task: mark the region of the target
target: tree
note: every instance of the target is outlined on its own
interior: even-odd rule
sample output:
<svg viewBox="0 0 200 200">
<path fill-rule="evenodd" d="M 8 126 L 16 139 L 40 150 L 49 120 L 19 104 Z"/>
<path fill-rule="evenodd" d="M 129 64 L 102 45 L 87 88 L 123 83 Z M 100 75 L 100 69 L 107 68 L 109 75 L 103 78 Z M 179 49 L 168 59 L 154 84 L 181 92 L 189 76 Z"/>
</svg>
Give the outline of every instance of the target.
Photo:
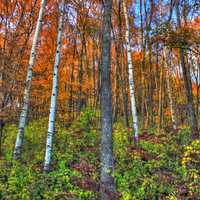
<svg viewBox="0 0 200 200">
<path fill-rule="evenodd" d="M 115 185 L 114 180 L 112 175 L 114 168 L 113 154 L 112 137 L 112 97 L 111 92 L 110 69 L 110 63 L 111 55 L 110 57 L 111 35 L 111 22 L 112 4 L 112 0 L 105 0 L 104 3 L 103 26 L 102 56 L 101 73 L 101 92 L 100 96 L 101 104 L 101 124 L 102 128 L 101 143 L 101 189 L 100 187 L 101 193 L 101 199 L 106 200 L 115 199 Z"/>
<path fill-rule="evenodd" d="M 182 69 L 184 82 L 186 93 L 188 106 L 191 118 L 190 127 L 191 125 L 192 137 L 194 138 L 198 138 L 199 136 L 198 130 L 198 126 L 196 114 L 195 109 L 193 102 L 192 86 L 191 79 L 190 71 L 188 66 L 186 66 L 185 56 L 186 52 L 183 47 L 180 47 L 180 61 Z M 181 22 L 179 8 L 179 0 L 176 0 L 176 12 L 177 22 L 178 28 L 181 28 Z"/>
<path fill-rule="evenodd" d="M 29 60 L 29 64 L 28 68 L 26 81 L 25 86 L 23 104 L 22 109 L 19 121 L 19 125 L 17 137 L 15 145 L 13 159 L 15 160 L 19 158 L 21 151 L 24 135 L 24 130 L 26 123 L 28 114 L 29 104 L 29 99 L 31 87 L 32 75 L 33 74 L 32 72 L 35 59 L 36 55 L 36 51 L 37 43 L 39 36 L 42 24 L 42 19 L 43 13 L 45 6 L 46 1 L 44 0 L 42 0 L 41 3 L 39 14 L 36 27 L 35 33 L 33 39 L 31 52 Z"/>
<path fill-rule="evenodd" d="M 7 123 L 16 122 L 17 117 L 19 112 L 21 92 L 23 84 L 20 80 L 21 76 L 24 70 L 22 70 L 24 59 L 29 51 L 29 44 L 28 42 L 31 36 L 32 31 L 34 26 L 34 17 L 28 13 L 38 12 L 35 6 L 36 2 L 29 3 L 21 1 L 17 5 L 16 1 L 9 2 L 5 1 L 0 4 L 0 14 L 1 12 L 0 27 L 1 31 L 0 36 L 0 129 L 0 143 L 6 135 L 6 133 L 3 129 Z M 9 25 L 12 24 L 12 26 Z"/>
<path fill-rule="evenodd" d="M 133 67 L 131 53 L 130 38 L 129 25 L 127 11 L 125 1 L 123 1 L 123 8 L 125 17 L 126 29 L 126 35 L 125 35 L 127 51 L 127 58 L 128 68 L 129 82 L 129 86 L 131 102 L 131 108 L 133 120 L 134 138 L 134 142 L 137 143 L 138 141 L 138 134 L 139 130 L 138 125 L 138 118 L 136 105 L 135 90 L 133 75 Z"/>
<path fill-rule="evenodd" d="M 164 54 L 165 63 L 166 67 L 166 77 L 167 91 L 169 99 L 169 103 L 171 115 L 172 125 L 173 123 L 173 128 L 175 129 L 177 128 L 176 125 L 177 124 L 176 119 L 174 108 L 174 104 L 172 94 L 172 90 L 170 82 L 170 74 L 169 72 L 171 68 L 172 57 L 171 52 L 168 51 L 164 48 L 163 52 Z"/>
<path fill-rule="evenodd" d="M 48 129 L 47 139 L 46 146 L 46 150 L 44 164 L 44 171 L 47 172 L 50 170 L 51 159 L 52 149 L 52 143 L 55 126 L 55 120 L 56 110 L 58 91 L 58 70 L 60 62 L 60 52 L 61 48 L 62 32 L 64 20 L 64 0 L 60 0 L 59 8 L 60 10 L 60 15 L 58 28 L 57 41 L 57 46 L 55 56 L 54 70 L 53 77 L 53 85 L 51 98 L 51 102 L 49 118 Z"/>
</svg>

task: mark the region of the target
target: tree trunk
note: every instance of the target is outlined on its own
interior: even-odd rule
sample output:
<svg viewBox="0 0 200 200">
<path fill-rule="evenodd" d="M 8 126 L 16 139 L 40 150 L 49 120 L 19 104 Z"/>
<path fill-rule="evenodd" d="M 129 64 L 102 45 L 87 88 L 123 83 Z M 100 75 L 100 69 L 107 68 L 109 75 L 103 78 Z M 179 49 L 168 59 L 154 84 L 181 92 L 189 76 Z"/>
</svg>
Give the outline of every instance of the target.
<svg viewBox="0 0 200 200">
<path fill-rule="evenodd" d="M 135 88 L 133 76 L 133 67 L 131 55 L 130 38 L 129 25 L 127 11 L 125 3 L 125 1 L 123 1 L 123 8 L 125 17 L 126 29 L 126 36 L 125 34 L 127 49 L 127 59 L 128 65 L 129 83 L 130 92 L 131 104 L 131 108 L 133 120 L 134 138 L 134 142 L 137 143 L 138 141 L 138 131 L 139 133 L 138 124 L 138 118 L 136 106 L 135 92 Z"/>
<path fill-rule="evenodd" d="M 0 119 L 0 157 L 2 153 L 2 145 L 3 135 L 3 131 L 5 124 L 5 122 L 4 121 Z"/>
<path fill-rule="evenodd" d="M 115 40 L 117 45 L 116 46 L 116 64 L 118 65 L 119 79 L 120 83 L 118 84 L 121 86 L 119 92 L 121 92 L 122 96 L 123 111 L 124 123 L 126 128 L 129 128 L 128 109 L 128 99 L 127 86 L 126 82 L 127 83 L 126 79 L 127 79 L 126 73 L 127 69 L 126 65 L 124 63 L 123 43 L 122 24 L 122 0 L 119 0 L 117 1 L 118 5 L 118 41 L 117 39 Z M 124 67 L 124 72 L 123 70 Z"/>
<path fill-rule="evenodd" d="M 152 72 L 153 74 L 152 67 L 153 69 L 152 58 L 152 45 L 150 41 L 149 42 L 149 37 L 148 35 L 148 40 L 149 56 L 149 77 L 148 82 L 149 80 L 148 91 L 148 111 L 149 113 L 148 124 L 151 128 L 153 125 L 153 119 L 154 121 L 153 114 L 153 76 Z"/>
<path fill-rule="evenodd" d="M 163 108 L 162 110 L 163 106 L 163 90 L 162 92 L 163 88 L 163 66 L 161 66 L 160 78 L 159 91 L 159 108 L 158 112 L 159 120 L 159 131 L 162 127 L 163 120 Z"/>
<path fill-rule="evenodd" d="M 116 58 L 115 73 L 115 94 L 114 107 L 113 122 L 116 122 L 119 114 L 120 108 L 120 97 L 119 93 L 120 95 L 119 91 L 120 87 L 119 89 L 119 81 L 120 83 L 119 76 L 119 67 L 120 69 L 119 59 L 118 57 L 119 53 L 115 53 L 117 54 Z"/>
<path fill-rule="evenodd" d="M 68 112 L 67 110 L 69 117 L 69 121 L 67 121 L 67 124 L 70 125 L 74 119 L 74 107 L 73 92 L 73 87 L 74 75 L 74 71 L 75 65 L 73 62 L 71 66 L 70 65 L 70 70 L 69 74 L 70 73 L 68 90 L 69 94 L 69 98 L 67 102 Z M 74 39 L 73 44 L 74 44 L 73 53 L 73 60 L 75 60 L 77 50 L 75 49 L 77 48 L 76 43 L 76 39 Z"/>
<path fill-rule="evenodd" d="M 77 110 L 78 115 L 80 115 L 80 114 L 82 107 L 82 97 L 83 99 L 82 95 L 82 91 L 83 75 L 83 55 L 84 57 L 83 53 L 84 55 L 83 46 L 83 41 L 82 43 L 81 52 L 80 59 L 80 63 L 78 65 L 78 82 L 79 86 L 78 95 Z"/>
<path fill-rule="evenodd" d="M 67 102 L 69 119 L 68 119 L 69 121 L 67 122 L 69 125 L 73 122 L 74 118 L 73 102 L 73 89 L 74 73 L 74 62 L 70 67 L 70 77 L 69 84 L 70 82 L 69 87 L 69 91 L 68 89 L 69 94 L 69 98 Z"/>
<path fill-rule="evenodd" d="M 143 20 L 143 9 L 142 0 L 140 0 L 140 21 L 141 37 L 141 46 L 142 54 L 141 71 L 141 128 L 144 129 L 145 127 L 145 81 L 144 76 L 145 62 L 146 46 L 146 42 L 144 41 L 144 37 Z"/>
<path fill-rule="evenodd" d="M 116 56 L 115 60 L 116 58 L 115 69 L 115 76 L 114 74 L 115 80 L 114 79 L 115 83 L 115 88 L 114 95 L 113 112 L 113 122 L 116 122 L 120 111 L 120 84 L 123 84 L 121 83 L 120 74 L 120 59 L 119 61 L 120 57 L 120 44 L 118 43 L 121 43 L 117 41 L 116 38 L 114 31 L 112 32 L 113 34 L 114 43 L 116 54 Z"/>
<path fill-rule="evenodd" d="M 184 83 L 186 91 L 187 101 L 191 118 L 190 127 L 191 127 L 192 137 L 194 139 L 199 137 L 198 129 L 197 116 L 196 118 L 195 108 L 193 102 L 192 86 L 191 79 L 190 71 L 186 65 L 185 59 L 184 50 L 183 48 L 180 48 L 180 58 L 183 75 Z M 176 0 L 176 9 L 177 21 L 178 27 L 181 27 L 181 23 L 179 9 L 179 0 Z"/>
<path fill-rule="evenodd" d="M 93 104 L 92 102 L 94 109 L 95 112 L 95 105 L 96 101 L 95 100 L 97 99 L 95 98 L 97 93 L 96 89 L 97 91 L 96 81 L 97 83 L 96 78 L 96 53 L 95 51 L 96 47 L 95 43 L 95 39 L 93 39 L 93 43 L 92 58 L 92 71 L 93 87 L 93 96 L 92 94 L 93 98 Z"/>
<path fill-rule="evenodd" d="M 111 58 L 110 54 L 111 38 L 111 22 L 112 4 L 112 0 L 105 0 L 104 3 L 103 29 L 102 55 L 101 76 L 101 124 L 102 128 L 101 145 L 101 184 L 100 188 L 101 196 L 101 200 L 115 200 L 115 185 L 113 177 L 114 165 L 113 157 L 112 134 L 112 96 L 111 92 L 110 69 L 110 60 Z"/>
<path fill-rule="evenodd" d="M 49 117 L 48 130 L 46 146 L 45 160 L 44 163 L 44 171 L 46 172 L 50 171 L 51 158 L 52 150 L 52 142 L 55 126 L 55 119 L 57 102 L 58 88 L 58 69 L 60 62 L 60 54 L 62 35 L 62 31 L 64 19 L 64 0 L 61 0 L 60 5 L 59 3 L 60 15 L 58 29 L 57 42 L 57 46 L 56 50 L 54 67 L 53 80 L 53 84 L 51 100 L 50 114 Z"/>
<path fill-rule="evenodd" d="M 37 43 L 39 36 L 42 24 L 42 17 L 46 2 L 46 0 L 42 0 L 41 3 L 39 14 L 36 27 L 35 33 L 33 39 L 31 52 L 29 60 L 29 64 L 28 69 L 26 81 L 25 88 L 24 92 L 23 105 L 19 121 L 19 125 L 17 137 L 15 145 L 13 159 L 16 160 L 20 157 L 21 151 L 24 135 L 24 130 L 26 123 L 28 114 L 29 104 L 29 99 L 31 87 L 32 77 L 32 71 L 36 55 L 36 49 Z"/>
<path fill-rule="evenodd" d="M 167 56 L 165 51 L 164 49 L 164 58 L 166 61 L 165 60 L 166 66 L 166 77 L 167 87 L 167 91 L 169 99 L 169 103 L 171 115 L 172 125 L 173 123 L 173 127 L 174 129 L 178 128 L 176 126 L 176 120 L 174 108 L 174 104 L 172 96 L 172 91 L 171 87 L 169 74 L 169 70 L 171 67 L 171 63 L 172 57 L 169 55 L 172 53 L 168 52 L 167 51 Z"/>
</svg>

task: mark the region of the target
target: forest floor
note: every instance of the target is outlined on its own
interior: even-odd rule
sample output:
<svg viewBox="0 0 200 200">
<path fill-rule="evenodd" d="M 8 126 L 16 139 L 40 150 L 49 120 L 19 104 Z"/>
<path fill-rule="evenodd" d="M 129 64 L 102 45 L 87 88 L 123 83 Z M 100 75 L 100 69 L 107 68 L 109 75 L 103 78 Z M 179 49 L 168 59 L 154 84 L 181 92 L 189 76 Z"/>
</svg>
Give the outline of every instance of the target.
<svg viewBox="0 0 200 200">
<path fill-rule="evenodd" d="M 99 153 L 100 135 L 99 120 L 91 111 L 87 110 L 68 128 L 63 128 L 56 124 L 56 131 L 54 139 L 52 171 L 48 174 L 44 174 L 42 170 L 47 130 L 47 119 L 43 119 L 29 123 L 26 129 L 22 156 L 19 162 L 12 162 L 12 152 L 17 130 L 16 125 L 10 125 L 5 128 L 3 146 L 3 152 L 0 158 L 0 199 L 5 200 L 65 200 L 93 200 L 98 199 L 100 166 Z M 130 134 L 124 126 L 122 122 L 116 122 L 113 128 L 114 148 L 115 170 L 114 176 L 116 181 L 116 186 L 119 200 L 160 200 L 164 199 L 173 200 L 196 200 L 200 199 L 200 140 L 190 141 L 190 130 L 186 128 L 174 131 L 158 131 L 155 129 L 148 130 L 140 134 L 140 141 L 137 147 L 130 143 Z"/>
</svg>

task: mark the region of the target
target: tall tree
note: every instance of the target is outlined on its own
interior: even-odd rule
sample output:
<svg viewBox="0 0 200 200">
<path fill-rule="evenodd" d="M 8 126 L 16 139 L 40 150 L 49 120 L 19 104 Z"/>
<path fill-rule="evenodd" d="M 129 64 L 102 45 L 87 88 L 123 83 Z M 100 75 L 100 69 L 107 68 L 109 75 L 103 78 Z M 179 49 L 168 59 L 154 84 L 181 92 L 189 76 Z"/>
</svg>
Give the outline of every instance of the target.
<svg viewBox="0 0 200 200">
<path fill-rule="evenodd" d="M 144 40 L 144 36 L 143 19 L 143 5 L 142 0 L 140 0 L 140 21 L 141 43 L 142 58 L 141 65 L 141 128 L 145 128 L 145 81 L 144 76 L 145 62 L 146 46 L 146 40 Z"/>
<path fill-rule="evenodd" d="M 159 123 L 158 128 L 159 126 L 159 131 L 162 127 L 163 123 L 163 66 L 164 60 L 160 67 L 161 69 L 160 68 L 160 73 L 159 88 L 159 102 L 158 109 Z"/>
<path fill-rule="evenodd" d="M 195 109 L 193 102 L 192 85 L 191 81 L 191 77 L 190 73 L 189 66 L 186 66 L 185 56 L 186 52 L 183 47 L 180 47 L 180 61 L 182 69 L 184 82 L 186 92 L 187 100 L 188 105 L 191 118 L 191 125 L 190 123 L 192 133 L 192 137 L 194 138 L 198 138 L 199 136 L 198 130 L 198 126 L 196 114 Z M 176 0 L 176 12 L 177 22 L 178 28 L 181 28 L 181 21 L 180 12 L 179 7 L 180 9 L 180 4 L 179 0 Z"/>
<path fill-rule="evenodd" d="M 101 124 L 102 128 L 101 143 L 101 200 L 108 200 L 115 199 L 115 185 L 114 180 L 112 175 L 114 168 L 113 154 L 112 135 L 112 96 L 111 92 L 110 69 L 110 63 L 111 55 L 110 57 L 111 37 L 111 24 L 112 4 L 112 0 L 105 0 L 104 3 L 103 26 L 102 58 L 101 71 L 101 93 L 100 97 L 101 103 Z"/>
<path fill-rule="evenodd" d="M 26 81 L 25 86 L 23 101 L 23 105 L 19 121 L 19 125 L 17 137 L 15 145 L 13 159 L 15 160 L 19 158 L 21 151 L 24 135 L 24 130 L 26 123 L 28 114 L 29 104 L 29 99 L 31 87 L 32 77 L 33 72 L 32 72 L 35 59 L 36 55 L 36 49 L 37 43 L 39 36 L 42 24 L 42 18 L 46 2 L 46 0 L 42 0 L 41 3 L 39 14 L 36 27 L 35 33 L 33 39 L 31 52 L 29 60 L 29 64 L 28 68 Z"/>
<path fill-rule="evenodd" d="M 138 134 L 139 130 L 138 125 L 138 118 L 136 105 L 135 90 L 135 86 L 133 76 L 133 68 L 131 52 L 130 39 L 130 31 L 128 18 L 126 6 L 125 1 L 123 1 L 123 7 L 125 19 L 126 27 L 126 35 L 125 35 L 127 51 L 127 60 L 128 66 L 129 84 L 130 92 L 131 104 L 131 108 L 133 121 L 134 137 L 134 142 L 137 143 L 138 141 Z"/>
<path fill-rule="evenodd" d="M 178 128 L 176 126 L 176 118 L 174 108 L 174 103 L 172 95 L 172 89 L 170 81 L 170 76 L 169 72 L 171 68 L 172 63 L 171 65 L 172 57 L 171 52 L 170 52 L 165 49 L 164 50 L 164 56 L 166 68 L 166 77 L 167 91 L 169 99 L 169 103 L 171 115 L 172 125 L 173 123 L 173 127 L 174 129 Z"/>
<path fill-rule="evenodd" d="M 48 130 L 46 146 L 45 160 L 44 163 L 44 171 L 47 172 L 50 170 L 51 159 L 52 149 L 52 142 L 55 126 L 56 104 L 57 105 L 58 86 L 58 70 L 60 62 L 60 52 L 61 48 L 62 32 L 64 20 L 64 0 L 60 0 L 59 8 L 60 10 L 60 15 L 58 27 L 57 44 L 56 52 L 55 57 L 54 69 L 53 76 L 53 85 L 51 99 L 50 112 L 49 117 Z"/>
</svg>

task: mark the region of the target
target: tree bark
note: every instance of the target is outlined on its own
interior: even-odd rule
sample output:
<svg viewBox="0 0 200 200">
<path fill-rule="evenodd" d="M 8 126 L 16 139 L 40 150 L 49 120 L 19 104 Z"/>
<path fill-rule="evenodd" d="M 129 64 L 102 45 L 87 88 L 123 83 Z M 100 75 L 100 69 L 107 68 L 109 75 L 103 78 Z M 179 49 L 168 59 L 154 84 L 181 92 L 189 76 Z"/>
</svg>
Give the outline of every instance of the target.
<svg viewBox="0 0 200 200">
<path fill-rule="evenodd" d="M 166 61 L 165 60 L 166 66 L 166 77 L 167 87 L 167 91 L 169 99 L 169 103 L 171 115 L 172 125 L 173 123 L 173 127 L 174 129 L 178 128 L 176 126 L 176 118 L 174 108 L 174 104 L 172 95 L 172 91 L 170 81 L 169 70 L 171 67 L 171 63 L 172 57 L 169 55 L 172 53 L 168 52 L 165 52 L 165 49 L 164 51 L 164 58 Z"/>
<path fill-rule="evenodd" d="M 185 87 L 186 91 L 187 101 L 191 118 L 190 125 L 192 134 L 192 138 L 195 139 L 195 138 L 199 138 L 198 127 L 197 119 L 195 111 L 195 108 L 193 102 L 192 85 L 191 81 L 191 77 L 189 69 L 186 65 L 185 58 L 185 53 L 183 48 L 180 48 L 180 59 L 182 70 L 184 82 Z M 179 28 L 181 28 L 181 23 L 179 9 L 179 0 L 176 0 L 176 7 L 177 23 Z"/>
<path fill-rule="evenodd" d="M 144 41 L 144 37 L 143 20 L 143 9 L 142 0 L 140 0 L 140 21 L 141 37 L 141 48 L 142 54 L 141 71 L 141 123 L 142 129 L 145 128 L 145 81 L 144 76 L 145 62 L 146 46 L 146 42 Z"/>
<path fill-rule="evenodd" d="M 130 39 L 130 35 L 129 24 L 127 12 L 125 1 L 123 1 L 123 8 L 125 17 L 126 29 L 126 33 L 125 38 L 126 38 L 127 56 L 128 67 L 129 83 L 130 94 L 131 102 L 131 108 L 133 121 L 134 137 L 134 142 L 137 143 L 138 141 L 138 134 L 139 130 L 138 125 L 138 118 L 136 105 L 135 90 L 135 86 L 133 76 L 133 67 L 131 54 Z"/>
<path fill-rule="evenodd" d="M 163 108 L 162 110 L 163 106 L 163 66 L 161 65 L 160 79 L 159 83 L 160 81 L 159 88 L 159 108 L 158 112 L 159 120 L 159 131 L 162 127 L 163 119 Z"/>
<path fill-rule="evenodd" d="M 46 150 L 44 164 L 44 172 L 49 172 L 50 170 L 51 161 L 52 149 L 52 143 L 55 126 L 55 119 L 57 102 L 58 88 L 58 70 L 60 62 L 60 55 L 61 45 L 62 35 L 62 31 L 64 20 L 64 0 L 61 0 L 60 5 L 59 3 L 60 11 L 60 15 L 58 29 L 57 42 L 57 46 L 56 50 L 54 67 L 53 80 L 53 84 L 51 100 L 50 113 L 49 117 L 48 130 L 46 146 Z"/>
<path fill-rule="evenodd" d="M 22 145 L 23 143 L 24 134 L 24 130 L 26 123 L 28 114 L 29 104 L 29 99 L 31 87 L 32 77 L 32 71 L 36 55 L 36 49 L 37 43 L 39 36 L 42 24 L 42 19 L 43 13 L 45 8 L 46 0 L 42 0 L 41 3 L 39 14 L 36 27 L 35 33 L 33 39 L 31 52 L 29 60 L 29 63 L 27 75 L 25 86 L 23 102 L 23 105 L 19 121 L 19 125 L 17 137 L 15 145 L 13 159 L 16 160 L 20 157 Z"/>
<path fill-rule="evenodd" d="M 114 170 L 113 152 L 112 139 L 112 96 L 111 92 L 110 69 L 110 61 L 111 57 L 110 53 L 111 39 L 111 22 L 112 4 L 112 0 L 105 0 L 104 3 L 103 27 L 102 57 L 101 74 L 101 117 L 102 134 L 101 137 L 101 184 L 100 186 L 101 200 L 115 200 L 115 186 L 114 179 L 112 174 Z"/>
</svg>

